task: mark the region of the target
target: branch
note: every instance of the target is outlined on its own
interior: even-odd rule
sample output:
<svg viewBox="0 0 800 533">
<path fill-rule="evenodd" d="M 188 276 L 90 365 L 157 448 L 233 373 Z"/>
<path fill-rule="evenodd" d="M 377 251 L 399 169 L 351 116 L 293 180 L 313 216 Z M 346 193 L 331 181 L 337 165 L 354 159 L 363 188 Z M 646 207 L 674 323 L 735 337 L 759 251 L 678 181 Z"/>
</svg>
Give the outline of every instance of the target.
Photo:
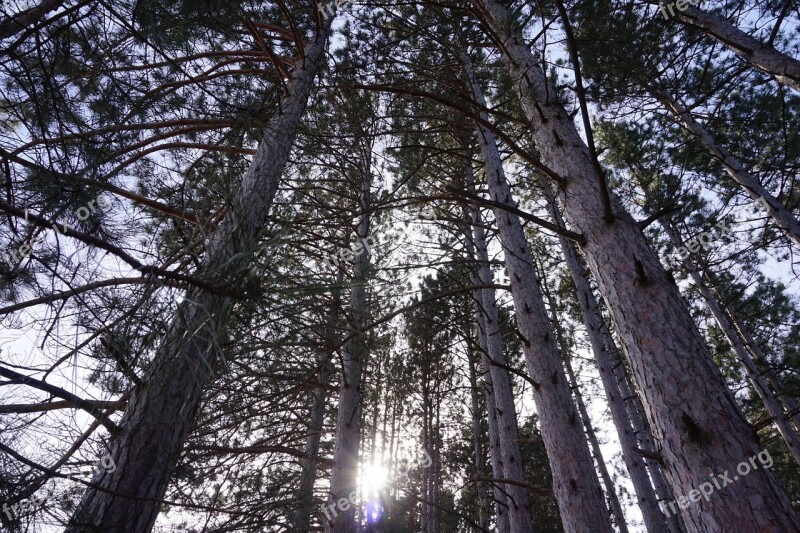
<svg viewBox="0 0 800 533">
<path fill-rule="evenodd" d="M 526 220 L 533 222 L 562 236 L 576 242 L 581 245 L 586 245 L 586 239 L 582 234 L 568 230 L 562 227 L 512 206 L 492 200 L 483 198 L 475 194 L 461 190 L 452 186 L 444 186 L 447 190 L 456 195 L 465 197 L 476 203 L 500 209 L 516 215 Z"/>
<path fill-rule="evenodd" d="M 2 384 L 18 382 L 49 393 L 54 396 L 64 399 L 73 404 L 76 408 L 80 408 L 93 416 L 103 424 L 113 436 L 117 433 L 119 429 L 117 425 L 108 418 L 106 414 L 96 407 L 95 402 L 89 400 L 85 400 L 61 388 L 16 372 L 7 368 L 0 366 L 0 375 L 13 381 Z"/>
<path fill-rule="evenodd" d="M 42 412 L 61 409 L 81 408 L 70 401 L 54 401 L 41 404 L 12 404 L 0 405 L 0 414 L 17 413 L 15 414 L 25 413 Z M 124 411 L 127 404 L 126 400 L 111 401 L 89 400 L 83 400 L 99 409 L 110 409 Z"/>
<path fill-rule="evenodd" d="M 207 281 L 198 279 L 173 271 L 165 270 L 159 267 L 143 264 L 120 248 L 94 236 L 78 231 L 61 223 L 61 230 L 56 222 L 52 222 L 41 216 L 31 213 L 26 209 L 22 209 L 0 200 L 0 209 L 38 227 L 51 228 L 65 235 L 104 250 L 118 257 L 136 270 L 146 275 L 153 275 L 175 280 L 181 281 L 195 285 L 216 294 L 231 296 L 230 287 L 213 285 Z"/>
</svg>

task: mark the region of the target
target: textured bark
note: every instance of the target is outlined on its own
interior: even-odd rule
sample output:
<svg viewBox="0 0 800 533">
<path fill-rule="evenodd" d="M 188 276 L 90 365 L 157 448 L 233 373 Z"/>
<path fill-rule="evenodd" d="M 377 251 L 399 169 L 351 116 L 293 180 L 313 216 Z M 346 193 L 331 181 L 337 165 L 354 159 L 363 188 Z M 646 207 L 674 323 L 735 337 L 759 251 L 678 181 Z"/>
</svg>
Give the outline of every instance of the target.
<svg viewBox="0 0 800 533">
<path fill-rule="evenodd" d="M 599 306 L 588 280 L 583 274 L 585 267 L 572 243 L 560 236 L 559 241 L 577 294 L 579 306 L 595 359 L 613 422 L 619 438 L 622 455 L 636 493 L 638 506 L 641 510 L 648 533 L 671 533 L 666 518 L 660 509 L 654 488 L 650 481 L 644 461 L 636 451 L 637 443 L 636 435 L 626 409 L 624 397 L 614 374 L 612 361 L 607 344 L 613 345 L 613 340 L 610 335 L 605 335 L 606 329 Z M 550 188 L 550 184 L 542 179 L 542 184 L 553 220 L 560 225 L 564 225 Z M 681 529 L 676 529 L 672 533 L 678 533 Z"/>
<path fill-rule="evenodd" d="M 104 490 L 87 489 L 66 530 L 70 533 L 93 531 L 142 532 L 152 528 L 159 512 L 159 502 L 165 494 L 171 472 L 179 458 L 183 443 L 200 401 L 203 389 L 210 377 L 216 356 L 215 348 L 221 336 L 233 304 L 230 298 L 191 288 L 178 308 L 177 314 L 156 354 L 142 387 L 135 391 L 120 423 L 120 432 L 111 438 L 110 451 L 117 468 L 113 474 L 97 473 L 92 481 Z M 224 277 L 235 286 L 248 267 L 260 231 L 268 219 L 269 211 L 294 140 L 318 65 L 324 58 L 324 49 L 330 29 L 330 23 L 306 46 L 304 57 L 298 61 L 276 115 L 270 120 L 230 210 L 210 240 L 197 277 L 210 279 Z"/>
<path fill-rule="evenodd" d="M 525 484 L 523 467 L 518 444 L 518 433 L 515 404 L 507 370 L 503 368 L 506 364 L 494 289 L 487 288 L 477 291 L 475 302 L 476 312 L 484 318 L 479 324 L 486 339 L 487 349 L 482 358 L 484 372 L 491 374 L 497 414 L 499 446 L 502 456 L 504 478 Z M 509 520 L 512 533 L 533 531 L 528 506 L 527 493 L 523 486 L 506 483 L 503 487 L 509 504 Z M 477 282 L 481 285 L 489 285 L 493 283 L 493 278 L 489 264 L 487 246 L 479 210 L 473 207 L 473 228 L 474 242 L 478 263 Z M 471 176 L 472 169 L 467 169 Z"/>
<path fill-rule="evenodd" d="M 727 388 L 673 280 L 668 276 L 633 218 L 612 198 L 613 222 L 606 223 L 599 191 L 601 177 L 595 172 L 588 150 L 565 108 L 551 98 L 557 94 L 529 49 L 506 30 L 511 24 L 507 9 L 494 0 L 473 0 L 474 6 L 501 49 L 513 80 L 517 83 L 521 103 L 543 163 L 560 178 L 559 200 L 567 223 L 586 238 L 581 248 L 609 309 L 639 387 L 648 421 L 661 448 L 666 475 L 676 494 L 686 497 L 713 474 L 736 468 L 737 464 L 759 453 L 760 447 Z M 681 510 L 688 530 L 709 532 L 736 531 L 743 528 L 775 533 L 800 529 L 800 521 L 792 510 L 787 497 L 770 470 L 758 469 L 704 499 Z M 580 513 L 597 517 L 600 513 Z"/>
<path fill-rule="evenodd" d="M 364 250 L 353 258 L 352 290 L 350 295 L 347 339 L 342 350 L 343 374 L 340 387 L 334 450 L 334 465 L 332 469 L 329 506 L 357 491 L 358 464 L 362 408 L 361 380 L 363 364 L 367 355 L 367 333 L 363 330 L 365 322 L 367 272 L 370 260 L 369 251 Z M 371 159 L 371 146 L 361 154 L 362 183 L 359 198 L 361 215 L 356 231 L 359 242 L 364 242 L 369 234 L 370 221 Z M 340 510 L 334 505 L 335 516 L 326 517 L 324 527 L 325 533 L 348 533 L 356 530 L 355 511 L 352 505 L 345 511 Z"/>
<path fill-rule="evenodd" d="M 686 130 L 698 138 L 706 149 L 723 164 L 728 174 L 735 182 L 739 184 L 750 197 L 765 209 L 777 226 L 781 228 L 796 245 L 800 246 L 800 221 L 774 196 L 744 167 L 741 162 L 716 142 L 709 132 L 698 122 L 694 118 L 691 112 L 662 90 L 651 86 L 648 90 L 680 123 Z"/>
<path fill-rule="evenodd" d="M 566 336 L 558 320 L 556 303 L 546 284 L 543 284 L 542 288 L 550 308 L 551 318 L 558 342 L 561 348 L 568 381 L 573 392 L 580 417 L 602 482 L 605 487 L 608 501 L 617 526 L 621 533 L 628 533 L 627 523 L 614 484 L 607 467 L 581 391 L 572 365 L 568 347 L 566 341 Z"/>
<path fill-rule="evenodd" d="M 712 315 L 728 341 L 735 355 L 742 365 L 748 379 L 770 415 L 795 460 L 800 464 L 800 436 L 794 429 L 782 406 L 776 398 L 773 393 L 744 343 L 710 288 L 704 282 L 697 266 L 691 259 L 687 258 L 684 262 L 695 285 L 698 289 Z M 680 247 L 684 244 L 669 223 L 661 220 L 660 223 L 666 234 L 674 246 Z"/>
<path fill-rule="evenodd" d="M 518 217 L 496 207 L 495 216 L 504 253 L 519 330 L 523 340 L 523 350 L 529 375 L 538 385 L 532 389 L 539 418 L 542 436 L 553 473 L 553 489 L 565 529 L 574 532 L 613 531 L 589 451 L 563 370 L 561 359 L 543 299 L 522 226 Z M 486 179 L 491 198 L 502 205 L 515 206 L 505 175 L 494 135 L 486 128 L 477 123 L 476 134 L 483 156 Z M 464 66 L 469 88 L 479 105 L 485 106 L 485 101 L 477 84 L 468 58 L 463 56 Z M 481 112 L 481 119 L 488 120 L 486 113 Z"/>
<path fill-rule="evenodd" d="M 800 92 L 800 61 L 793 58 L 777 50 L 773 46 L 763 43 L 717 15 L 688 5 L 684 11 L 674 9 L 675 18 L 685 24 L 699 29 L 722 44 L 753 67 L 774 77 L 777 82 Z"/>
</svg>

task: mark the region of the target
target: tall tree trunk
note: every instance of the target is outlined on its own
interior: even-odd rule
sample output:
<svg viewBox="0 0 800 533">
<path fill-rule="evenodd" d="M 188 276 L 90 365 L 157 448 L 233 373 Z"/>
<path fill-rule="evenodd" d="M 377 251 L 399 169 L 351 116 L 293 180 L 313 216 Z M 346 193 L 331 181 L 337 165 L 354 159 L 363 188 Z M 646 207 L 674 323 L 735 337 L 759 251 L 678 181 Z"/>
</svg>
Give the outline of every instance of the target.
<svg viewBox="0 0 800 533">
<path fill-rule="evenodd" d="M 604 318 L 602 324 L 608 354 L 611 359 L 612 368 L 630 421 L 640 449 L 651 452 L 657 450 L 656 442 L 646 421 L 645 411 L 639 397 L 635 391 L 629 374 L 622 359 L 621 351 L 616 344 Z M 651 457 L 644 457 L 643 459 L 649 471 L 658 502 L 670 502 L 676 500 L 677 496 L 667 481 L 664 472 L 665 465 L 660 461 Z M 670 533 L 677 533 L 687 531 L 680 514 L 668 513 L 667 520 Z"/>
<path fill-rule="evenodd" d="M 609 501 L 611 510 L 620 533 L 628 533 L 627 523 L 617 493 L 606 464 L 587 408 L 573 368 L 565 334 L 558 320 L 558 315 L 556 303 L 545 282 L 541 287 L 550 307 L 551 319 L 562 354 L 569 384 L 573 392 L 580 417 L 603 484 L 606 489 L 606 495 Z"/>
<path fill-rule="evenodd" d="M 519 330 L 523 339 L 523 350 L 529 375 L 537 385 L 533 389 L 534 400 L 540 420 L 541 432 L 553 473 L 553 488 L 565 529 L 569 531 L 584 532 L 613 531 L 589 450 L 564 373 L 560 356 L 521 223 L 518 217 L 495 207 L 495 216 L 504 253 Z M 476 123 L 476 135 L 483 155 L 486 180 L 492 200 L 501 204 L 514 207 L 514 201 L 505 175 L 494 135 L 480 123 Z M 469 58 L 464 53 L 463 58 L 468 87 L 479 105 L 486 107 L 479 87 L 475 82 Z M 487 114 L 481 111 L 481 119 L 488 120 Z"/>
<path fill-rule="evenodd" d="M 602 198 L 604 176 L 598 174 L 588 150 L 566 110 L 553 98 L 557 95 L 527 45 L 521 44 L 507 31 L 512 22 L 505 7 L 495 0 L 472 0 L 505 57 L 511 77 L 518 82 L 520 100 L 538 150 L 554 181 L 560 186 L 559 201 L 571 229 L 583 235 L 582 250 L 610 310 L 644 400 L 647 418 L 660 445 L 667 476 L 676 494 L 686 496 L 709 480 L 710 474 L 728 471 L 759 453 L 760 447 L 733 399 L 672 279 L 668 276 L 633 218 L 612 198 Z M 756 469 L 713 495 L 681 510 L 689 531 L 732 531 L 751 526 L 767 533 L 800 530 L 800 521 L 792 510 L 788 498 L 769 469 Z M 599 516 L 599 512 L 581 515 Z"/>
<path fill-rule="evenodd" d="M 335 322 L 341 303 L 338 289 L 334 291 L 331 309 L 327 316 L 323 342 L 324 346 L 318 363 L 317 382 L 314 389 L 309 419 L 309 432 L 307 436 L 304 451 L 305 458 L 302 464 L 302 471 L 298 491 L 298 498 L 297 525 L 299 531 L 308 531 L 314 504 L 313 490 L 316 479 L 320 441 L 324 423 L 327 389 L 330 381 L 332 352 L 330 346 L 335 334 Z M 334 284 L 335 288 L 341 286 L 342 278 L 340 272 Z"/>
<path fill-rule="evenodd" d="M 367 333 L 363 329 L 365 324 L 367 272 L 370 260 L 368 249 L 354 256 L 353 274 L 349 308 L 347 339 L 342 350 L 343 374 L 340 387 L 334 450 L 334 465 L 332 470 L 329 505 L 349 497 L 357 488 L 359 448 L 362 411 L 361 377 L 363 364 L 367 355 Z M 359 197 L 360 219 L 356 230 L 358 241 L 364 243 L 369 234 L 370 220 L 371 168 L 372 146 L 362 147 L 361 164 L 362 182 Z M 356 530 L 355 511 L 352 506 L 345 510 L 337 510 L 337 515 L 325 520 L 325 533 L 349 533 Z"/>
<path fill-rule="evenodd" d="M 729 176 L 744 189 L 747 194 L 765 210 L 772 219 L 796 245 L 800 246 L 800 221 L 774 196 L 746 169 L 739 160 L 716 142 L 712 136 L 694 117 L 691 112 L 661 89 L 654 86 L 647 86 L 649 91 L 675 118 L 685 129 L 699 139 L 708 152 L 718 159 L 724 166 Z"/>
<path fill-rule="evenodd" d="M 482 359 L 484 371 L 491 374 L 497 415 L 500 446 L 504 474 L 503 478 L 524 484 L 525 480 L 518 440 L 516 409 L 506 363 L 494 288 L 486 288 L 478 291 L 474 300 L 477 313 L 481 314 L 483 319 L 478 325 L 484 328 L 480 333 L 486 337 L 487 351 Z M 527 493 L 523 486 L 514 484 L 504 484 L 503 488 L 508 499 L 510 524 L 512 533 L 532 531 L 532 523 L 528 508 Z M 478 264 L 477 283 L 481 285 L 492 285 L 493 278 L 489 263 L 487 245 L 480 213 L 477 207 L 473 207 L 472 219 L 474 242 Z M 468 168 L 468 180 L 472 180 L 472 169 Z"/>
<path fill-rule="evenodd" d="M 762 372 L 757 366 L 746 346 L 713 293 L 703 280 L 698 267 L 691 259 L 687 258 L 685 262 L 690 275 L 716 322 L 728 341 L 735 355 L 742 365 L 749 381 L 766 408 L 794 459 L 800 464 L 800 436 L 793 428 L 791 422 L 765 380 Z M 661 225 L 669 239 L 675 247 L 683 247 L 683 242 L 668 222 L 660 220 Z"/>
<path fill-rule="evenodd" d="M 763 43 L 717 15 L 688 5 L 684 10 L 671 9 L 662 2 L 659 10 L 669 18 L 674 17 L 684 24 L 701 30 L 727 48 L 753 67 L 774 77 L 777 82 L 800 92 L 800 61 L 793 58 L 779 51 L 769 44 Z M 650 1 L 654 4 L 659 2 Z"/>
<path fill-rule="evenodd" d="M 497 409 L 492 378 L 492 374 L 484 369 L 484 383 L 487 408 L 487 415 L 489 435 L 489 451 L 491 458 L 493 478 L 497 480 L 505 477 L 502 458 L 502 451 L 500 446 L 499 425 L 497 418 Z M 505 485 L 493 481 L 492 485 L 496 508 L 497 533 L 509 533 L 511 529 L 509 514 L 509 505 L 505 491 Z M 478 327 L 479 341 L 482 357 L 489 353 L 488 341 L 485 333 L 487 329 L 483 315 L 476 309 L 475 314 Z"/>
<path fill-rule="evenodd" d="M 613 422 L 619 438 L 622 455 L 636 493 L 638 506 L 641 510 L 648 533 L 680 533 L 680 528 L 671 530 L 665 516 L 659 508 L 657 497 L 648 475 L 646 465 L 638 452 L 636 435 L 626 408 L 624 397 L 615 376 L 608 345 L 613 346 L 613 338 L 603 333 L 608 331 L 604 324 L 599 304 L 584 273 L 585 268 L 573 244 L 564 237 L 558 237 L 576 292 L 579 305 L 595 359 Z M 563 226 L 563 222 L 548 182 L 542 178 L 541 183 L 553 219 L 558 225 Z"/>
<path fill-rule="evenodd" d="M 472 425 L 474 435 L 473 444 L 475 460 L 474 466 L 477 478 L 476 483 L 476 490 L 478 494 L 479 507 L 478 512 L 478 524 L 483 530 L 487 530 L 489 526 L 487 508 L 486 487 L 484 482 L 480 479 L 486 476 L 484 464 L 484 455 L 481 440 L 482 431 L 480 402 L 479 398 L 474 345 L 473 335 L 468 323 L 464 323 L 464 327 L 468 353 L 467 352 L 469 371 Z"/>
<path fill-rule="evenodd" d="M 84 532 L 88 529 L 103 531 L 149 531 L 154 524 L 173 469 L 179 459 L 183 443 L 199 404 L 205 386 L 211 376 L 218 344 L 221 340 L 233 302 L 232 298 L 206 292 L 194 287 L 189 290 L 155 356 L 143 385 L 134 392 L 120 423 L 120 432 L 111 438 L 110 453 L 117 467 L 113 474 L 97 473 L 92 482 L 100 487 L 87 489 L 66 530 L 70 533 Z M 196 277 L 203 279 L 226 279 L 236 287 L 244 275 L 256 246 L 258 234 L 265 224 L 300 122 L 317 68 L 324 59 L 324 50 L 330 30 L 330 19 L 305 49 L 292 72 L 292 78 L 276 112 L 266 128 L 230 210 L 212 237 Z"/>
</svg>

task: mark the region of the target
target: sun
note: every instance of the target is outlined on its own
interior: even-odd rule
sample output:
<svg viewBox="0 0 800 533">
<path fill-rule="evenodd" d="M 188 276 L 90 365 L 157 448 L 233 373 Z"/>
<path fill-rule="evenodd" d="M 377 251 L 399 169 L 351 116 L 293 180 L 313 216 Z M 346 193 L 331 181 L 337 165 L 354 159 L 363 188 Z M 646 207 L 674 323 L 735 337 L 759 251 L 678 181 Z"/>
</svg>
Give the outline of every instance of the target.
<svg viewBox="0 0 800 533">
<path fill-rule="evenodd" d="M 388 481 L 388 469 L 382 465 L 376 464 L 367 464 L 362 466 L 361 483 L 362 494 L 368 497 L 374 492 L 380 491 L 385 488 Z"/>
</svg>

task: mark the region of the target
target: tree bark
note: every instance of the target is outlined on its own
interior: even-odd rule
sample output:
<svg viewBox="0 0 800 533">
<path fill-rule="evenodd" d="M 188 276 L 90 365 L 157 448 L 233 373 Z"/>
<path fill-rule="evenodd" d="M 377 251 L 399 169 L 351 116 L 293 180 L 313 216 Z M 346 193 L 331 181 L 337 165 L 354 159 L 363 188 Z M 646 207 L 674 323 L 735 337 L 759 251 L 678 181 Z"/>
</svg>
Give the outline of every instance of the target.
<svg viewBox="0 0 800 533">
<path fill-rule="evenodd" d="M 479 503 L 478 516 L 478 524 L 483 530 L 487 530 L 489 525 L 485 482 L 480 479 L 486 476 L 484 464 L 484 455 L 481 439 L 482 431 L 480 401 L 479 402 L 477 375 L 475 361 L 474 339 L 469 326 L 465 324 L 465 338 L 467 342 L 470 388 L 472 427 L 474 435 L 473 444 L 475 460 L 475 470 L 477 475 L 476 488 Z"/>
<path fill-rule="evenodd" d="M 568 347 L 566 341 L 566 336 L 558 320 L 556 303 L 546 284 L 542 284 L 542 289 L 550 307 L 551 319 L 558 342 L 561 347 L 567 378 L 574 395 L 578 411 L 602 482 L 606 489 L 606 496 L 609 501 L 611 510 L 617 526 L 621 533 L 628 533 L 627 523 L 615 487 L 608 470 L 587 408 L 572 365 Z"/>
<path fill-rule="evenodd" d="M 27 26 L 38 22 L 44 18 L 47 14 L 62 6 L 66 0 L 43 0 L 39 5 L 12 16 L 0 21 L 0 39 L 4 39 L 15 35 L 21 31 Z"/>
<path fill-rule="evenodd" d="M 177 315 L 156 354 L 143 387 L 136 390 L 120 423 L 120 432 L 111 439 L 110 452 L 117 467 L 113 474 L 97 473 L 92 481 L 104 490 L 88 488 L 65 531 L 79 533 L 87 530 L 110 531 L 149 531 L 154 524 L 173 469 L 178 461 L 183 443 L 199 404 L 204 387 L 211 376 L 218 344 L 233 305 L 232 298 L 190 287 L 185 299 L 178 307 Z M 300 122 L 317 68 L 324 59 L 324 50 L 330 30 L 330 20 L 305 48 L 303 57 L 299 59 L 275 116 L 270 120 L 230 210 L 211 239 L 198 272 L 200 278 L 229 278 L 234 286 L 245 272 L 257 242 L 258 233 L 265 224 Z"/>
<path fill-rule="evenodd" d="M 527 45 L 520 44 L 507 29 L 512 23 L 506 8 L 494 0 L 473 0 L 473 4 L 503 53 L 512 79 L 518 84 L 520 100 L 542 161 L 559 178 L 559 201 L 568 224 L 585 238 L 582 250 L 609 309 L 643 397 L 647 418 L 661 449 L 666 475 L 676 494 L 684 497 L 710 479 L 710 474 L 729 471 L 760 452 L 760 447 L 733 399 L 672 279 L 668 276 L 633 218 L 612 198 L 613 220 L 607 222 L 600 195 L 600 181 L 606 179 L 596 172 L 587 149 L 567 111 L 553 98 L 557 95 Z M 769 469 L 757 469 L 704 500 L 688 505 L 681 511 L 689 531 L 732 531 L 747 527 L 775 533 L 800 529 L 800 523 L 786 495 Z M 580 513 L 595 517 L 600 513 Z"/>
<path fill-rule="evenodd" d="M 502 460 L 503 454 L 500 446 L 499 425 L 497 418 L 497 409 L 491 372 L 484 371 L 484 385 L 487 407 L 487 415 L 489 435 L 489 451 L 491 458 L 493 479 L 504 479 L 505 475 Z M 510 533 L 511 527 L 509 513 L 510 508 L 505 491 L 505 486 L 494 481 L 492 484 L 496 508 L 497 533 Z M 483 315 L 476 309 L 475 314 L 478 327 L 480 345 L 482 357 L 489 352 L 488 341 L 485 334 L 487 330 Z"/>
<path fill-rule="evenodd" d="M 314 506 L 314 498 L 313 491 L 316 478 L 320 443 L 324 422 L 327 391 L 331 373 L 331 361 L 333 353 L 329 346 L 335 334 L 335 321 L 340 305 L 340 298 L 338 289 L 334 289 L 331 309 L 328 314 L 323 343 L 323 349 L 318 362 L 317 383 L 312 394 L 312 402 L 309 419 L 309 432 L 307 436 L 304 451 L 307 458 L 303 460 L 301 476 L 298 491 L 298 500 L 297 523 L 298 531 L 308 531 Z M 339 273 L 333 287 L 339 287 L 342 281 L 342 277 Z"/>
<path fill-rule="evenodd" d="M 529 375 L 537 385 L 533 389 L 534 400 L 540 420 L 541 432 L 553 473 L 553 489 L 565 529 L 569 531 L 582 532 L 613 531 L 588 447 L 564 373 L 560 356 L 521 223 L 517 216 L 495 207 L 494 211 L 504 253 L 519 330 L 523 340 L 523 350 Z M 492 199 L 500 204 L 515 207 L 502 165 L 494 134 L 476 122 L 476 135 L 483 155 L 486 180 Z M 481 91 L 475 82 L 469 58 L 463 53 L 464 68 L 469 88 L 479 106 L 486 107 Z M 488 120 L 487 114 L 481 111 L 481 119 Z"/>
</svg>

